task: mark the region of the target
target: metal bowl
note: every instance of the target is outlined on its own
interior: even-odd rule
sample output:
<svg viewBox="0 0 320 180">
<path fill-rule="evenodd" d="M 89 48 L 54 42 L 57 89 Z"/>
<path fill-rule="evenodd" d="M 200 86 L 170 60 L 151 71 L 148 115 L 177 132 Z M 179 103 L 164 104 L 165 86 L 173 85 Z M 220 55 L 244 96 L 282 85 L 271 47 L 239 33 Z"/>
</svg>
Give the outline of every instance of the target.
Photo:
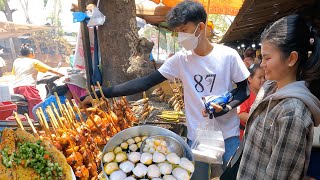
<svg viewBox="0 0 320 180">
<path fill-rule="evenodd" d="M 185 157 L 185 155 L 186 155 L 183 147 L 179 142 L 179 141 L 172 137 L 165 135 L 158 135 L 154 136 L 150 136 L 141 143 L 140 152 L 143 153 L 143 149 L 146 143 L 147 139 L 153 139 L 162 140 L 166 142 L 168 150 L 175 153 L 180 157 Z"/>
<path fill-rule="evenodd" d="M 156 136 L 158 135 L 171 137 L 178 141 L 184 152 L 184 157 L 188 158 L 190 161 L 194 161 L 194 157 L 191 149 L 185 141 L 178 135 L 171 131 L 167 129 L 155 126 L 147 125 L 139 125 L 141 126 L 137 126 L 126 129 L 118 133 L 110 139 L 103 149 L 103 155 L 108 152 L 113 150 L 115 147 L 119 146 L 122 142 L 128 140 L 126 139 L 132 138 L 138 136 Z M 102 161 L 101 159 L 101 164 L 102 170 L 108 180 L 108 177 L 105 172 L 103 166 L 104 165 Z"/>
</svg>

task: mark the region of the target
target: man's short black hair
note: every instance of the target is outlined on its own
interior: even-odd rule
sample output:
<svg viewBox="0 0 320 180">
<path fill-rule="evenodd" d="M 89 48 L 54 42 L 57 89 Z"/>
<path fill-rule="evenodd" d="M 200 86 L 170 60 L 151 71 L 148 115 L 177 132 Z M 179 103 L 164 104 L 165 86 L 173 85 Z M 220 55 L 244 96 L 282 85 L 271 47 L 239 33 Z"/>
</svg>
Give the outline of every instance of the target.
<svg viewBox="0 0 320 180">
<path fill-rule="evenodd" d="M 170 28 L 174 28 L 187 23 L 190 22 L 197 24 L 201 22 L 205 23 L 207 18 L 207 15 L 205 10 L 202 4 L 201 3 L 190 0 L 185 0 L 177 5 L 168 13 L 167 18 L 167 22 Z"/>
</svg>

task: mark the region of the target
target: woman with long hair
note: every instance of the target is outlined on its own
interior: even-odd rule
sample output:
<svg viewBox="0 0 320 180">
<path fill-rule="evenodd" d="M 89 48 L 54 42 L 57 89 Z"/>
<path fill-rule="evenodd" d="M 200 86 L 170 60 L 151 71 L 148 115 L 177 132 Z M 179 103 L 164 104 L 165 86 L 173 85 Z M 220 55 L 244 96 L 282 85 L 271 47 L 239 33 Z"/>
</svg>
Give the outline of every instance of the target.
<svg viewBox="0 0 320 180">
<path fill-rule="evenodd" d="M 318 126 L 320 122 L 320 55 L 320 41 L 315 29 L 306 22 L 302 16 L 298 15 L 291 15 L 282 18 L 275 22 L 262 33 L 261 38 L 261 51 L 263 59 L 261 65 L 265 72 L 266 81 L 258 93 L 255 101 L 250 110 L 250 116 L 246 125 L 246 131 L 244 137 L 244 147 L 239 169 L 236 179 L 275 179 L 279 180 L 284 179 L 302 179 L 306 174 L 308 167 L 313 140 L 314 126 Z"/>
</svg>

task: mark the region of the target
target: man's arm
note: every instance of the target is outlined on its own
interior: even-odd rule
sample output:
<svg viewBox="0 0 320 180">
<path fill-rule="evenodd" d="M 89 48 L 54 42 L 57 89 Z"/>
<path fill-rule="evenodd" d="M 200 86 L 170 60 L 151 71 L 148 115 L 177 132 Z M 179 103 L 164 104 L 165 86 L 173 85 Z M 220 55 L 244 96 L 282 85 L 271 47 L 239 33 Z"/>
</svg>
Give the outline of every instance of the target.
<svg viewBox="0 0 320 180">
<path fill-rule="evenodd" d="M 232 109 L 237 107 L 238 106 L 247 99 L 248 99 L 250 95 L 250 91 L 246 78 L 246 80 L 236 83 L 237 87 L 238 88 L 233 89 L 231 92 L 233 96 L 232 100 L 227 106 L 222 109 L 223 110 L 217 113 L 214 113 L 214 117 L 218 117 L 225 114 L 231 110 Z"/>
<path fill-rule="evenodd" d="M 107 98 L 131 95 L 145 91 L 154 86 L 166 80 L 166 79 L 158 70 L 147 76 L 129 81 L 122 84 L 107 88 L 103 87 L 102 89 L 104 94 Z M 85 100 L 82 102 L 85 104 L 89 103 L 89 102 L 86 97 L 82 97 L 81 100 Z M 101 97 L 100 91 L 96 91 L 97 95 Z"/>
</svg>

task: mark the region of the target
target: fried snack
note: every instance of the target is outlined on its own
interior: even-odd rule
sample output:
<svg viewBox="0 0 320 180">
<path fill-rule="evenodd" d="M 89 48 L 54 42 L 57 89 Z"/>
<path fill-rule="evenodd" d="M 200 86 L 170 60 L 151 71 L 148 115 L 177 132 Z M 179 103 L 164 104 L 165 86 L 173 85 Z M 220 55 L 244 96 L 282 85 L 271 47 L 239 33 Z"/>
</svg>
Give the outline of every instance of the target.
<svg viewBox="0 0 320 180">
<path fill-rule="evenodd" d="M 22 144 L 27 142 L 32 143 L 36 143 L 40 140 L 24 130 L 18 129 L 15 132 L 11 129 L 4 129 L 2 136 L 2 141 L 0 145 L 0 150 L 6 149 L 9 156 L 13 146 L 15 149 L 12 150 L 16 150 L 17 146 L 14 146 L 18 143 Z M 8 168 L 3 164 L 1 159 L 0 164 L 0 180 L 15 180 L 13 179 L 22 180 L 27 180 L 40 179 L 40 175 L 33 169 L 29 167 L 22 166 L 21 164 L 14 164 L 12 168 Z M 58 163 L 62 170 L 62 177 L 54 177 L 53 179 L 61 180 L 64 179 L 68 180 L 72 180 L 71 169 L 66 160 L 63 154 L 53 145 L 47 140 L 42 140 L 41 145 L 52 157 L 52 162 Z"/>
</svg>

